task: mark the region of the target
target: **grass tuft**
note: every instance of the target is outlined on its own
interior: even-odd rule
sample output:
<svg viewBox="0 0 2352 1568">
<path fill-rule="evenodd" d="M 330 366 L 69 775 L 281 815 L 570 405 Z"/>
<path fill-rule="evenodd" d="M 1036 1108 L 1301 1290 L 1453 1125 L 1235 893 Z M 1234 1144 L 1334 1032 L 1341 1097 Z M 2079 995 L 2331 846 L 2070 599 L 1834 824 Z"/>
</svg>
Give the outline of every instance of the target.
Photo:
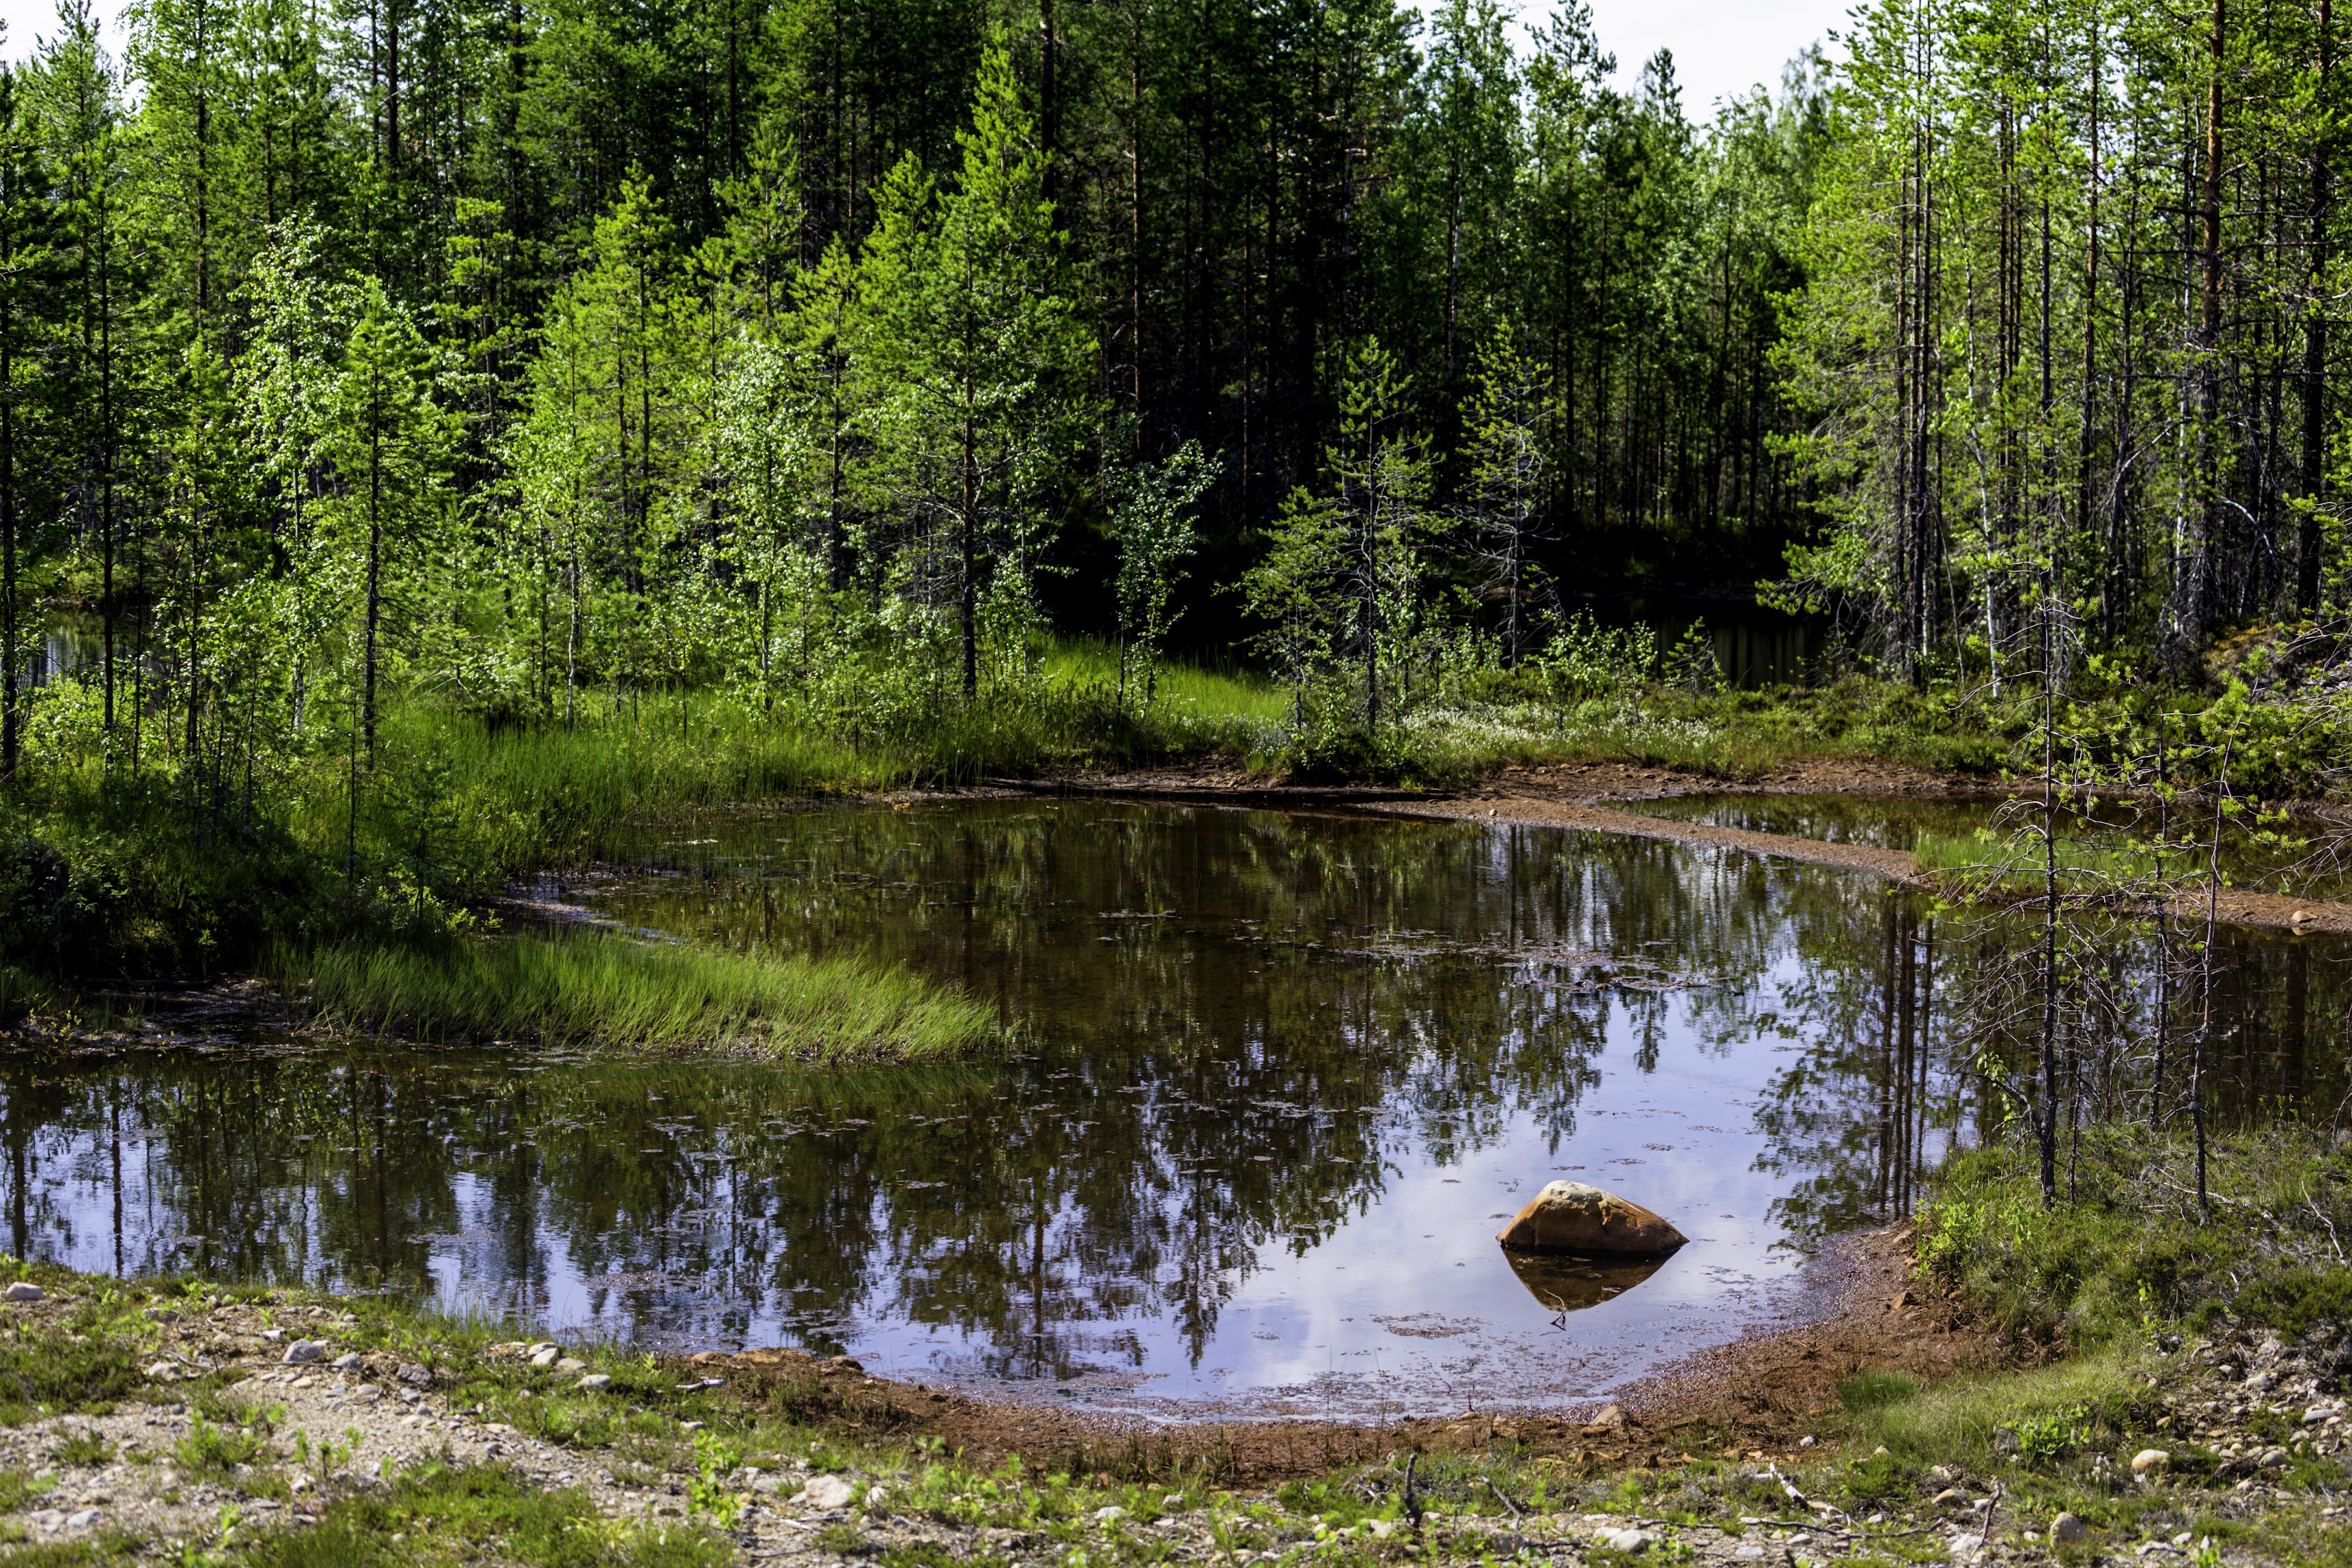
<svg viewBox="0 0 2352 1568">
<path fill-rule="evenodd" d="M 641 1049 L 711 1049 L 827 1065 L 938 1060 L 963 1055 L 998 1041 L 1003 1031 L 991 1009 L 908 973 L 881 970 L 855 961 L 740 953 L 684 945 L 657 945 L 597 932 L 390 944 L 351 942 L 274 949 L 265 968 L 273 978 L 305 997 L 326 1019 L 362 1030 L 436 1039 L 531 1037 L 551 1042 L 590 1042 Z"/>
</svg>

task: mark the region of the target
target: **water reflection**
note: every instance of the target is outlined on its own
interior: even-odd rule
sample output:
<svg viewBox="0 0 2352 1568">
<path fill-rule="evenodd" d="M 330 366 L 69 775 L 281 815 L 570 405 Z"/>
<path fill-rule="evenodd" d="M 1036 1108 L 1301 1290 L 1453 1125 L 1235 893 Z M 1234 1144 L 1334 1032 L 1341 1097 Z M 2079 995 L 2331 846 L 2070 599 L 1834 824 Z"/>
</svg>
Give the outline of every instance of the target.
<svg viewBox="0 0 2352 1568">
<path fill-rule="evenodd" d="M 737 820 L 646 847 L 644 870 L 563 889 L 621 920 L 751 948 L 866 953 L 959 982 L 1024 1025 L 1021 1058 L 973 1068 L 816 1077 L 733 1063 L 629 1065 L 574 1055 L 342 1052 L 233 1041 L 102 1059 L 2 1061 L 13 1250 L 121 1272 L 173 1268 L 412 1291 L 672 1346 L 791 1342 L 930 1379 L 967 1378 L 1126 1409 L 1231 1402 L 1330 1413 L 1592 1394 L 1774 1313 L 1797 1252 L 1832 1231 L 1903 1210 L 1950 1139 L 1986 1137 L 1999 1114 L 1954 1043 L 2014 932 L 1937 918 L 1866 878 L 1711 848 L 1533 829 L 1112 805 L 997 803 L 894 812 L 831 809 Z M 2344 1006 L 2342 948 L 2229 936 L 2223 1113 L 2288 1093 L 2333 1107 L 2344 1064 L 2304 1044 Z M 1538 1186 L 1562 1173 L 1616 1188 L 1675 1221 L 1693 1241 L 1653 1272 L 1528 1276 L 1492 1234 Z M 2105 942 L 2116 1005 L 2074 1047 L 2085 1083 L 2132 1083 L 2151 1003 L 2128 929 Z"/>
</svg>

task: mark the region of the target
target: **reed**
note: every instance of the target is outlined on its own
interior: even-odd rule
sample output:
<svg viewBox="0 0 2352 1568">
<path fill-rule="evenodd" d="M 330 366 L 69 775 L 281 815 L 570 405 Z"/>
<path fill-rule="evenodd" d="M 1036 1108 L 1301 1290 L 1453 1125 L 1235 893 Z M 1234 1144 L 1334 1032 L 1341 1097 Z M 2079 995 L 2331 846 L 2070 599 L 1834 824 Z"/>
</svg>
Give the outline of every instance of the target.
<svg viewBox="0 0 2352 1568">
<path fill-rule="evenodd" d="M 367 1032 L 438 1040 L 528 1038 L 654 1051 L 698 1049 L 819 1065 L 944 1060 L 985 1048 L 1003 1034 L 992 1009 L 908 973 L 879 969 L 853 960 L 743 953 L 583 931 L 394 944 L 355 941 L 271 949 L 264 969 L 328 1021 Z"/>
</svg>

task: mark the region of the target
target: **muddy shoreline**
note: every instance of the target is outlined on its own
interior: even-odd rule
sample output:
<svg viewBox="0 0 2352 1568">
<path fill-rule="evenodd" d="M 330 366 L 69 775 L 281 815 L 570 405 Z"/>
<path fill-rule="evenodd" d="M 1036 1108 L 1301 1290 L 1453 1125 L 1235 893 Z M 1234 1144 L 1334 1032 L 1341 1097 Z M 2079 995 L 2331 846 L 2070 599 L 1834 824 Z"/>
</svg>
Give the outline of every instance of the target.
<svg viewBox="0 0 2352 1568">
<path fill-rule="evenodd" d="M 1801 1292 L 1777 1327 L 1696 1352 L 1631 1384 L 1612 1399 L 1545 1411 L 1417 1411 L 1379 1424 L 1249 1415 L 1243 1400 L 1199 1413 L 1117 1416 L 1054 1409 L 1031 1400 L 867 1376 L 859 1363 L 782 1348 L 701 1353 L 690 1363 L 741 1380 L 826 1388 L 833 1417 L 870 1438 L 938 1438 L 973 1462 L 991 1467 L 1014 1453 L 1073 1470 L 1116 1469 L 1115 1457 L 1140 1452 L 1172 1467 L 1212 1461 L 1237 1485 L 1270 1485 L 1409 1448 L 1440 1454 L 1486 1452 L 1499 1443 L 1591 1473 L 1630 1466 L 1654 1468 L 1698 1458 L 1793 1461 L 1810 1438 L 1827 1436 L 1837 1418 L 1837 1384 L 1862 1370 L 1899 1373 L 1930 1384 L 2040 1360 L 2040 1350 L 2006 1342 L 1989 1322 L 1912 1279 L 1912 1228 L 1907 1223 L 1837 1238 L 1804 1271 Z"/>
</svg>

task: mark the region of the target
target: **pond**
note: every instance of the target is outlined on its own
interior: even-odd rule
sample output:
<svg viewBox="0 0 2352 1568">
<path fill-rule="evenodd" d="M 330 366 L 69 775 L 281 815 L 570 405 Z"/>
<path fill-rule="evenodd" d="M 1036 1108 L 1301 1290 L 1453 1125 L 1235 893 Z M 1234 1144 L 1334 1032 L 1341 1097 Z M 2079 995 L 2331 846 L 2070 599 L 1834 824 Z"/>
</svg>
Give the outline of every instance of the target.
<svg viewBox="0 0 2352 1568">
<path fill-rule="evenodd" d="M 168 1269 L 420 1293 L 577 1332 L 683 1350 L 782 1342 L 857 1355 L 870 1371 L 1117 1412 L 1360 1415 L 1579 1402 L 1799 1309 L 1801 1264 L 1827 1237 L 1908 1210 L 1924 1169 L 1998 1121 L 1958 1018 L 1996 957 L 2031 936 L 1988 916 L 1962 922 L 1864 875 L 1706 847 L 1532 827 L 1045 798 L 741 814 L 647 842 L 630 866 L 546 889 L 624 925 L 745 948 L 861 954 L 917 968 L 995 1003 L 1021 1031 L 1010 1060 L 829 1076 L 731 1062 L 610 1060 L 593 1051 L 356 1049 L 223 1035 L 188 1019 L 173 1049 L 1 1060 L 12 1249 L 99 1271 Z M 2331 1110 L 2343 1090 L 2344 944 L 2226 932 L 2214 1105 L 2224 1119 L 2284 1102 Z M 1493 1235 L 1542 1184 L 1563 1176 L 1610 1187 L 1673 1218 L 1692 1241 L 1655 1270 L 1517 1269 Z M 2111 1025 L 2070 1045 L 2082 1084 L 2123 1082 L 2146 1052 L 2148 954 L 2122 926 L 2097 944 L 2115 978 Z"/>
</svg>

